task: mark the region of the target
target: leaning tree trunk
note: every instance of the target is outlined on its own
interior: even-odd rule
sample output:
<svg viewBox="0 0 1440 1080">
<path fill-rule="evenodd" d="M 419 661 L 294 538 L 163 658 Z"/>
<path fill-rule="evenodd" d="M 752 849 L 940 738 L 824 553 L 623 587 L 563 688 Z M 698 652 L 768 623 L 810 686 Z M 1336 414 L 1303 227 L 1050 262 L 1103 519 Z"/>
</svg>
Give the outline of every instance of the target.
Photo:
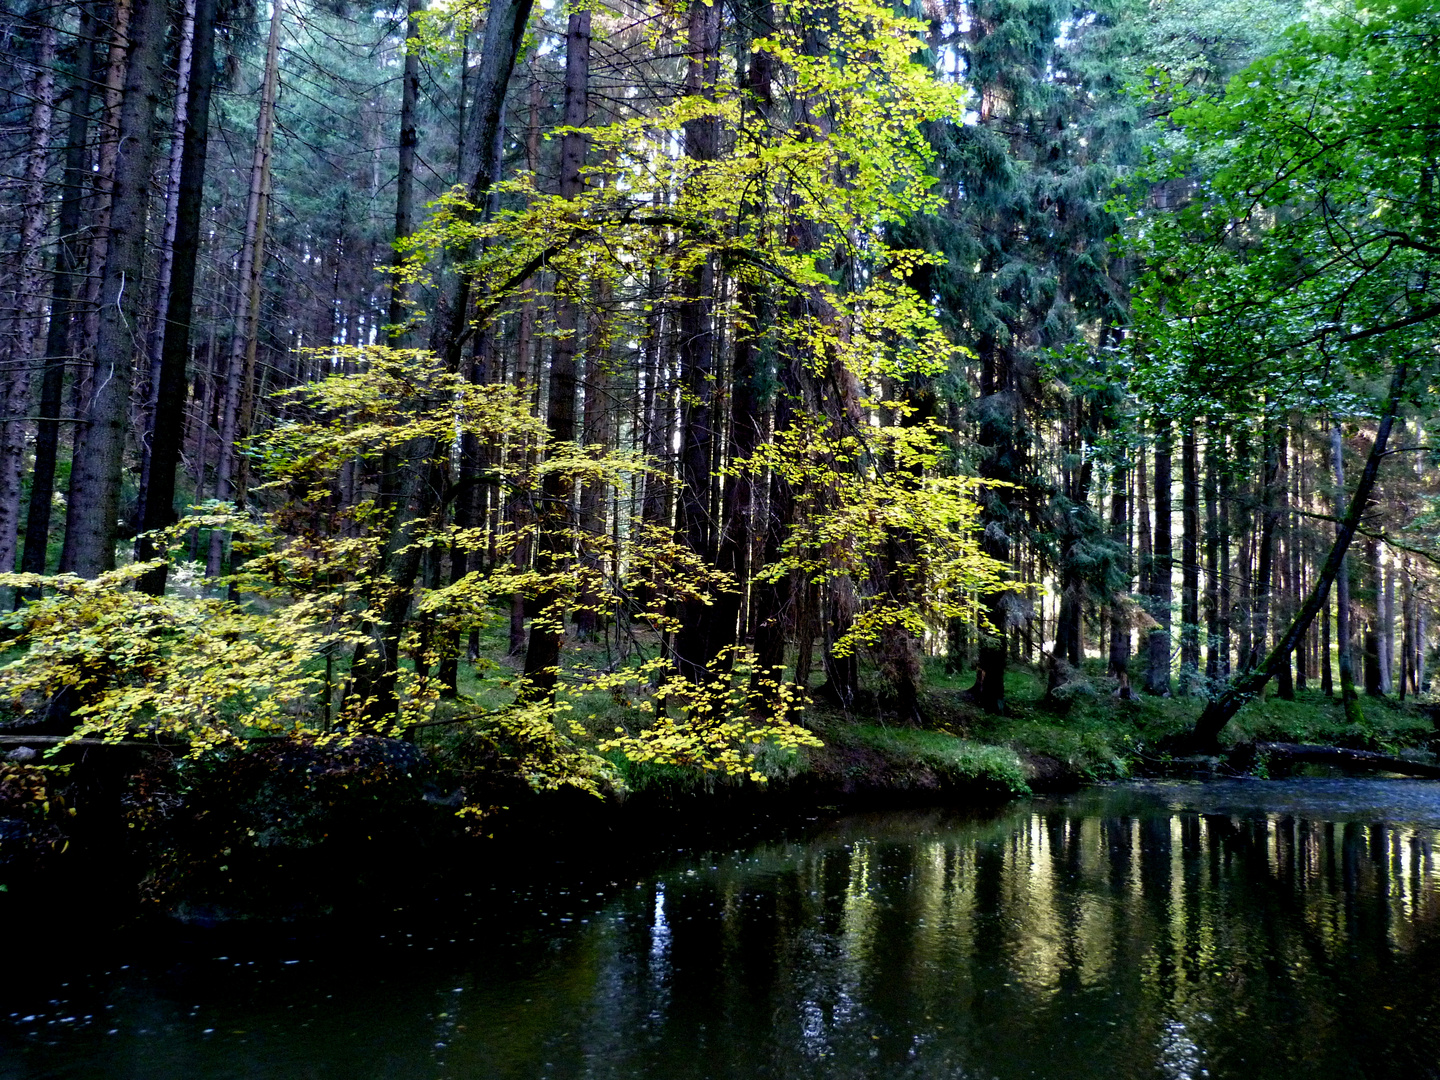
<svg viewBox="0 0 1440 1080">
<path fill-rule="evenodd" d="M 1387 403 L 1354 495 L 1345 514 L 1337 523 L 1335 541 L 1320 573 L 1305 602 L 1262 664 L 1241 676 L 1230 688 L 1207 704 L 1192 733 L 1192 741 L 1201 748 L 1211 749 L 1217 746 L 1220 733 L 1243 704 L 1261 691 L 1300 641 L 1325 601 L 1331 584 L 1339 578 L 1342 583 L 1346 552 L 1368 506 L 1399 406 L 1408 372 L 1407 365 L 1402 362 L 1396 369 L 1390 384 Z M 1337 504 L 1343 497 L 1343 469 L 1338 426 L 1332 433 L 1332 446 L 1336 466 Z M 1353 696 L 1353 672 L 1348 677 L 1347 719 L 1360 720 L 1358 705 Z M 1342 683 L 1346 681 L 1348 665 L 1342 627 L 1341 652 Z M 1342 593 L 1339 609 L 1343 620 L 1349 597 Z"/>
<path fill-rule="evenodd" d="M 107 254 L 101 281 L 95 356 L 95 383 L 84 420 L 87 430 L 84 453 L 77 455 L 72 470 L 62 568 L 90 578 L 115 567 L 123 461 L 141 284 L 144 267 L 148 189 L 154 155 L 155 117 L 163 89 L 165 29 L 169 15 L 166 0 L 136 0 L 127 42 L 130 49 L 119 116 L 118 139 L 111 192 Z"/>
<path fill-rule="evenodd" d="M 142 491 L 143 515 L 136 547 L 136 561 L 148 561 L 158 555 L 148 532 L 173 524 L 176 475 L 182 455 L 187 362 L 190 344 L 198 253 L 201 240 L 201 212 L 208 141 L 208 122 L 214 79 L 214 47 L 217 0 L 195 0 L 188 94 L 184 102 L 181 154 L 171 247 L 173 254 L 161 345 L 154 425 L 148 469 Z M 136 582 L 138 588 L 153 595 L 163 594 L 169 564 L 162 563 Z M 197 493 L 203 484 L 205 448 L 201 429 Z"/>
</svg>

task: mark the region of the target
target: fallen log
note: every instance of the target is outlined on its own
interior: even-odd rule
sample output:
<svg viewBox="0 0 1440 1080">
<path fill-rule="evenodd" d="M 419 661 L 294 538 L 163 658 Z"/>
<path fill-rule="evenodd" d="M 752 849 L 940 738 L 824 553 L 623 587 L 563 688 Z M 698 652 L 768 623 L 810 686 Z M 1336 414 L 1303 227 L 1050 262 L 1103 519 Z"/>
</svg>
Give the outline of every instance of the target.
<svg viewBox="0 0 1440 1080">
<path fill-rule="evenodd" d="M 1344 769 L 1392 772 L 1416 777 L 1440 779 L 1440 766 L 1374 752 L 1324 745 L 1268 742 L 1254 744 L 1254 752 L 1271 760 L 1279 758 L 1300 762 L 1333 765 Z"/>
</svg>

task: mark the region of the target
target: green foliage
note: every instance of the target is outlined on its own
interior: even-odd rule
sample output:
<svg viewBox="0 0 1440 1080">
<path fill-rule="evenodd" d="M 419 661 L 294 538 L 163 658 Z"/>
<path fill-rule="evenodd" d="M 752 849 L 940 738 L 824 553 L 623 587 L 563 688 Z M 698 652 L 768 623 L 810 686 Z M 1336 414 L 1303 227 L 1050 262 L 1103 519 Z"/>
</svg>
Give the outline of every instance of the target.
<svg viewBox="0 0 1440 1080">
<path fill-rule="evenodd" d="M 974 623 L 984 621 L 970 598 L 1001 586 L 1007 567 L 983 553 L 980 543 L 976 479 L 945 474 L 939 467 L 944 457 L 944 431 L 936 424 L 845 428 L 814 417 L 800 419 L 793 428 L 778 435 L 741 469 L 772 469 L 784 477 L 795 494 L 797 520 L 778 560 L 756 575 L 762 580 L 795 571 L 816 584 L 844 580 L 860 602 L 848 628 L 832 647 L 835 655 L 847 656 L 861 647 L 876 647 L 886 635 L 902 630 L 918 637 L 957 618 Z M 914 552 L 880 588 L 872 584 L 873 575 L 894 535 L 908 537 Z"/>
<path fill-rule="evenodd" d="M 618 752 L 634 763 L 656 763 L 749 778 L 761 784 L 769 778 L 754 762 L 760 748 L 768 744 L 788 753 L 803 746 L 820 746 L 819 739 L 791 719 L 803 709 L 803 694 L 793 685 L 755 669 L 752 655 L 746 650 L 733 650 L 711 664 L 711 679 L 696 682 L 670 670 L 660 659 L 614 675 L 592 674 L 580 684 L 587 690 L 632 688 L 641 694 L 651 671 L 662 678 L 651 699 L 639 702 L 639 712 L 653 716 L 653 721 L 633 733 L 620 726 L 598 746 L 602 752 Z M 571 724 L 576 735 L 583 734 L 583 726 Z"/>
<path fill-rule="evenodd" d="M 1237 74 L 1219 100 L 1199 99 L 1173 114 L 1186 138 L 1166 163 L 1165 175 L 1190 177 L 1192 196 L 1174 213 L 1136 209 L 1130 231 L 1150 267 L 1135 303 L 1138 389 L 1170 415 L 1253 415 L 1275 406 L 1363 417 L 1371 413 L 1368 379 L 1397 359 L 1427 356 L 1440 306 L 1436 261 L 1440 254 L 1440 205 L 1433 181 L 1433 162 L 1440 144 L 1440 100 L 1436 97 L 1440 12 L 1422 0 L 1371 9 L 1356 8 L 1292 30 L 1286 47 Z"/>
<path fill-rule="evenodd" d="M 5 575 L 0 583 L 17 588 L 43 588 L 47 594 L 12 614 L 9 626 L 23 652 L 0 669 L 0 696 L 17 715 L 43 710 L 51 702 L 65 702 L 79 721 L 73 736 L 115 740 L 138 736 L 166 736 L 186 741 L 195 754 L 251 735 L 289 733 L 305 726 L 321 681 L 308 662 L 351 638 L 330 617 L 341 598 L 322 595 L 295 600 L 263 615 L 222 599 L 173 595 L 156 598 L 128 587 L 152 564 L 131 565 L 88 581 L 74 576 Z"/>
</svg>

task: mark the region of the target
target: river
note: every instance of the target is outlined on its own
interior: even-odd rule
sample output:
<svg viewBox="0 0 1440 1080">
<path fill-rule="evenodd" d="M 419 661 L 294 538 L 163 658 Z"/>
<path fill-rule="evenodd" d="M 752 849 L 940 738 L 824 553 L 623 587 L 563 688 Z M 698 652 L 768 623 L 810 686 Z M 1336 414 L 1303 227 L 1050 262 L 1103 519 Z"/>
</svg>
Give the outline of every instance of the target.
<svg viewBox="0 0 1440 1080">
<path fill-rule="evenodd" d="M 86 928 L 56 929 L 49 959 L 8 966 L 0 990 L 0 1078 L 515 1080 L 736 1080 L 762 1077 L 951 1080 L 1186 1078 L 1440 1078 L 1440 781 L 1298 780 L 1108 786 L 1068 797 L 1017 802 L 991 814 L 906 810 L 797 823 L 789 834 L 743 849 L 670 851 L 637 873 L 595 861 L 587 869 L 477 886 L 459 916 L 401 911 L 344 929 L 134 929 L 82 948 Z"/>
</svg>

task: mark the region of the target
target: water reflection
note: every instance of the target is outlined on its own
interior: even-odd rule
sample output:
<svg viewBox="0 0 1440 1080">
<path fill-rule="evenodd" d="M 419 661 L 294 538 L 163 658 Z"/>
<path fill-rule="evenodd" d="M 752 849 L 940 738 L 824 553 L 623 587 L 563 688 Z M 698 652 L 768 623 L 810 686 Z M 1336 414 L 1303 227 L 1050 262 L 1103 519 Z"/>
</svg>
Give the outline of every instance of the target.
<svg viewBox="0 0 1440 1080">
<path fill-rule="evenodd" d="M 271 1006 L 249 998 L 241 1011 L 232 988 L 195 1007 L 193 1022 L 161 978 L 139 988 L 123 978 L 98 991 L 112 1017 L 123 993 L 125 1021 L 112 1036 L 77 1032 L 58 1040 L 12 1016 L 0 1078 L 65 1075 L 537 1078 L 1147 1078 L 1440 1077 L 1440 961 L 1435 844 L 1440 832 L 1440 785 L 1340 785 L 1324 786 L 1270 785 L 1264 790 L 1133 788 L 1027 805 L 986 821 L 912 812 L 846 820 L 807 840 L 694 859 L 646 880 L 525 897 L 485 919 L 472 938 L 411 969 L 380 1001 L 316 963 L 281 969 Z M 95 1056 L 107 1037 L 136 1068 Z M 1410 822 L 1381 819 L 1398 800 L 1413 811 Z M 329 996 L 299 1021 L 294 1001 Z M 241 1038 L 269 1025 L 277 1032 L 262 1042 Z"/>
</svg>

